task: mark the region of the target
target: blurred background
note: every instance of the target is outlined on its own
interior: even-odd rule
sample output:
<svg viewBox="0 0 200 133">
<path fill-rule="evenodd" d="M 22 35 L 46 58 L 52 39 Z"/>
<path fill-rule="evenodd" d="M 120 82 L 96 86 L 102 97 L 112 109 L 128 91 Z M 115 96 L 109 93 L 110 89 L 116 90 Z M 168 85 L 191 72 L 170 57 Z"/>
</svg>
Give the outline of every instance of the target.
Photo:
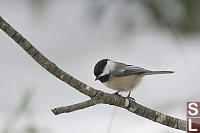
<svg viewBox="0 0 200 133">
<path fill-rule="evenodd" d="M 17 30 L 47 57 L 65 71 L 91 86 L 113 94 L 113 91 L 105 87 L 99 82 L 94 82 L 93 68 L 96 62 L 104 58 L 109 58 L 113 60 L 131 64 L 153 70 L 172 70 L 176 73 L 169 75 L 158 75 L 145 77 L 141 85 L 136 88 L 132 93 L 132 97 L 134 97 L 138 103 L 169 115 L 185 119 L 186 115 L 186 101 L 199 101 L 199 95 L 200 91 L 198 82 L 200 78 L 200 44 L 200 16 L 200 0 L 170 0 L 166 1 L 152 0 L 60 0 L 0 0 L 0 8 L 1 16 Z M 101 133 L 144 133 L 148 132 L 157 133 L 177 133 L 182 132 L 153 122 L 131 113 L 123 109 L 105 105 L 99 105 L 74 112 L 57 116 L 52 115 L 51 109 L 57 107 L 77 103 L 88 99 L 88 98 L 54 77 L 45 70 L 32 59 L 8 36 L 4 32 L 0 31 L 0 74 L 1 91 L 0 96 L 0 132 L 5 133 L 50 133 L 79 132 L 88 133 L 92 132 Z"/>
</svg>

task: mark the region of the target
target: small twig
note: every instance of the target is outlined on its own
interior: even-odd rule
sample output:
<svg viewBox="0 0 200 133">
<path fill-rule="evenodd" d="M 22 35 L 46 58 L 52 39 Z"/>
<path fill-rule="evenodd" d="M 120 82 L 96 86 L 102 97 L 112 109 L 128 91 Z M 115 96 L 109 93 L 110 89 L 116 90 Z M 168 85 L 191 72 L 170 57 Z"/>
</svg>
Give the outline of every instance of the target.
<svg viewBox="0 0 200 133">
<path fill-rule="evenodd" d="M 20 46 L 37 62 L 44 68 L 49 72 L 72 87 L 82 93 L 90 97 L 92 99 L 81 103 L 67 107 L 63 107 L 53 110 L 55 115 L 56 114 L 60 114 L 65 112 L 69 112 L 81 109 L 92 106 L 99 103 L 107 104 L 112 105 L 123 108 L 131 112 L 148 119 L 166 126 L 181 130 L 186 131 L 186 121 L 184 120 L 169 116 L 159 112 L 153 110 L 143 106 L 137 103 L 136 102 L 121 96 L 107 93 L 104 92 L 93 88 L 89 86 L 70 75 L 59 68 L 52 62 L 49 60 L 41 53 L 29 42 L 19 33 L 13 28 L 0 16 L 0 29 L 1 29 L 9 36 Z"/>
<path fill-rule="evenodd" d="M 92 106 L 96 105 L 97 103 L 98 105 L 98 100 L 97 102 L 94 98 L 89 100 L 88 100 L 80 103 L 68 106 L 65 106 L 52 109 L 52 112 L 56 115 L 63 113 L 67 113 L 82 109 Z"/>
</svg>

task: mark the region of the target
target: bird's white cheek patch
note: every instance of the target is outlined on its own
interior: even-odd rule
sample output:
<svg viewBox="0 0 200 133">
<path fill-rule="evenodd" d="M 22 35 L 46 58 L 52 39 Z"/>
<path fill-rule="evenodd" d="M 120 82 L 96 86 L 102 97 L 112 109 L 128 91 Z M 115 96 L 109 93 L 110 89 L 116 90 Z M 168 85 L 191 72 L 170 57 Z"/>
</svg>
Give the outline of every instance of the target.
<svg viewBox="0 0 200 133">
<path fill-rule="evenodd" d="M 108 61 L 101 75 L 100 76 L 100 77 L 105 75 L 109 74 L 112 69 L 113 71 L 116 65 L 114 62 L 110 61 Z"/>
<path fill-rule="evenodd" d="M 106 65 L 102 73 L 99 77 L 104 76 L 108 74 L 109 74 L 110 70 L 107 66 L 108 65 Z"/>
<path fill-rule="evenodd" d="M 106 67 L 110 70 L 114 70 L 116 66 L 116 65 L 117 64 L 112 61 L 108 61 Z"/>
</svg>

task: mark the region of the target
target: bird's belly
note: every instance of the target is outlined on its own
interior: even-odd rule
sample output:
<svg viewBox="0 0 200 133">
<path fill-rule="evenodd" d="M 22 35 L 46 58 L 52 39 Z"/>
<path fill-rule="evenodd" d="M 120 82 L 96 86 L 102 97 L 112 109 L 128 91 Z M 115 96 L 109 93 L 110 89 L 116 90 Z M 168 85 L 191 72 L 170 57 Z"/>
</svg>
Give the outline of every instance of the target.
<svg viewBox="0 0 200 133">
<path fill-rule="evenodd" d="M 116 90 L 125 91 L 130 91 L 134 89 L 140 82 L 143 76 L 135 75 L 128 75 L 130 76 L 118 77 L 111 77 L 108 82 L 107 82 L 103 84 L 109 88 Z"/>
</svg>

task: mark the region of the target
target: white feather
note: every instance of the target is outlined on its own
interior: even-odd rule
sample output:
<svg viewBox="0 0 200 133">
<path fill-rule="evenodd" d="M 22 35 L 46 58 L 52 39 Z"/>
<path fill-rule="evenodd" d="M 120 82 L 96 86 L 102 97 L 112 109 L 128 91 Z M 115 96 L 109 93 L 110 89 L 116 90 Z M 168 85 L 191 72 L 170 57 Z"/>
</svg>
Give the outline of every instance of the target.
<svg viewBox="0 0 200 133">
<path fill-rule="evenodd" d="M 110 60 L 108 60 L 106 65 L 102 73 L 99 77 L 106 75 L 110 73 L 110 71 L 114 70 L 116 66 L 116 63 Z"/>
</svg>

